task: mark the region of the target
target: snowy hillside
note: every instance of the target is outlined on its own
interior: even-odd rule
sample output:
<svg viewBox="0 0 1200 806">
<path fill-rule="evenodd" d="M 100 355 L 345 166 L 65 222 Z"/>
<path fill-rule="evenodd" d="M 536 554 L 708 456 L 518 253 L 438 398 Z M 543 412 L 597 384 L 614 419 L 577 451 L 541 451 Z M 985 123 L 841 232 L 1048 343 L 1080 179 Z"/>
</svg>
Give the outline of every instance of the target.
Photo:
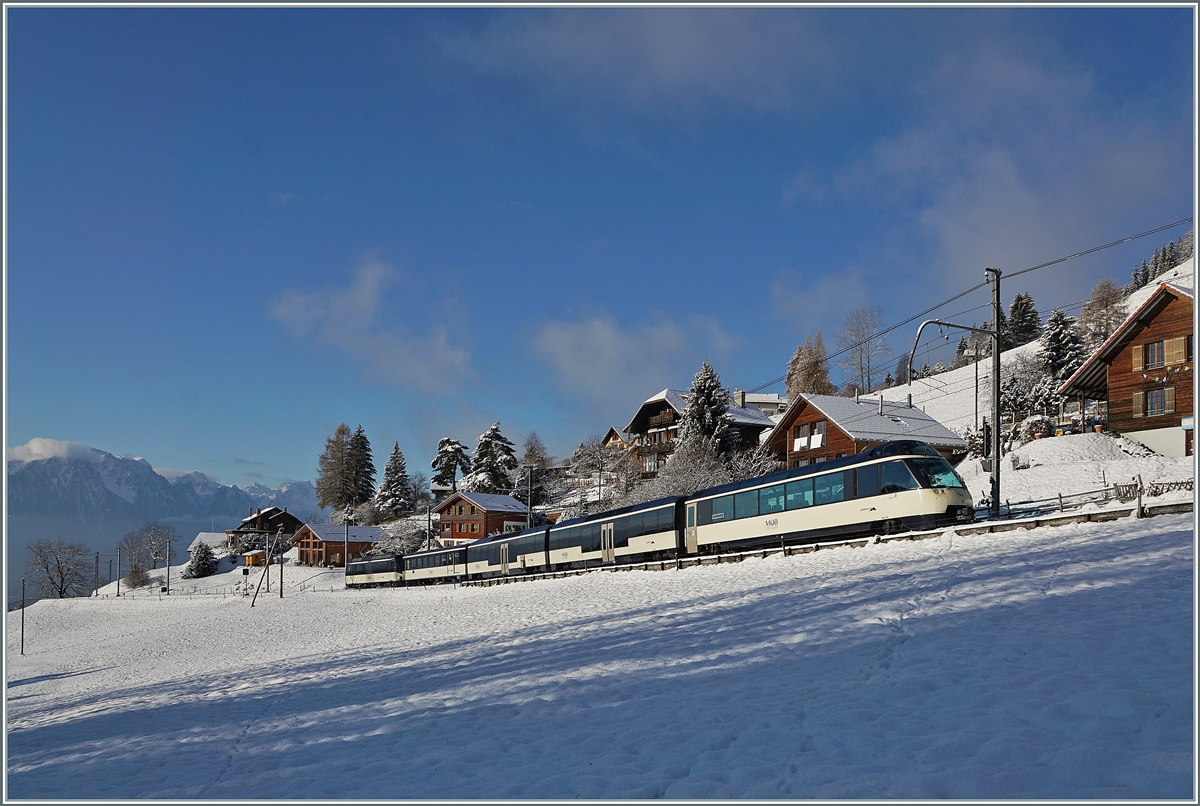
<svg viewBox="0 0 1200 806">
<path fill-rule="evenodd" d="M 241 573 L 201 581 L 211 595 L 180 595 L 37 602 L 26 613 L 26 655 L 19 655 L 20 613 L 7 615 L 8 798 L 94 799 L 835 798 L 1189 798 L 1192 793 L 1192 516 L 1178 515 L 970 536 L 956 534 L 677 571 L 608 573 L 487 588 L 450 587 L 346 591 L 337 572 L 286 565 L 284 599 L 275 586 L 256 601 L 229 592 Z"/>
</svg>

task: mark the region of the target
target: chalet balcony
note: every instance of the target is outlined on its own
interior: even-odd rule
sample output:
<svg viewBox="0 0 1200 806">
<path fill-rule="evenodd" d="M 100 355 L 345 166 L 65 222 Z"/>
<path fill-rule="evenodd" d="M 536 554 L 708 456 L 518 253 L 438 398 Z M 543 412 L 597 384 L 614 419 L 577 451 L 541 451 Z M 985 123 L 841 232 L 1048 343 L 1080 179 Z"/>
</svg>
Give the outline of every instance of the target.
<svg viewBox="0 0 1200 806">
<path fill-rule="evenodd" d="M 676 420 L 676 416 L 673 410 L 669 410 L 660 414 L 649 417 L 648 422 L 648 427 L 652 427 L 663 426 L 673 424 Z"/>
<path fill-rule="evenodd" d="M 673 441 L 666 441 L 664 442 L 658 442 L 642 443 L 637 446 L 637 451 L 640 456 L 647 456 L 653 454 L 657 454 L 670 452 L 674 450 L 676 446 Z"/>
</svg>

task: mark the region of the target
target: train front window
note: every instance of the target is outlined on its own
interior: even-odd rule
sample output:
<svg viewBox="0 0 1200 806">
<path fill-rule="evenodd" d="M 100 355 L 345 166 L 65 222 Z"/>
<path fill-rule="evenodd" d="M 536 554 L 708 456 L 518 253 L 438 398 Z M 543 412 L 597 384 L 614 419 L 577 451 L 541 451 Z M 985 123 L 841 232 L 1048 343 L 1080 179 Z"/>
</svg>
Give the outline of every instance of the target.
<svg viewBox="0 0 1200 806">
<path fill-rule="evenodd" d="M 965 488 L 965 485 L 946 460 L 940 459 L 916 459 L 910 460 L 918 478 L 926 485 L 931 488 Z"/>
</svg>

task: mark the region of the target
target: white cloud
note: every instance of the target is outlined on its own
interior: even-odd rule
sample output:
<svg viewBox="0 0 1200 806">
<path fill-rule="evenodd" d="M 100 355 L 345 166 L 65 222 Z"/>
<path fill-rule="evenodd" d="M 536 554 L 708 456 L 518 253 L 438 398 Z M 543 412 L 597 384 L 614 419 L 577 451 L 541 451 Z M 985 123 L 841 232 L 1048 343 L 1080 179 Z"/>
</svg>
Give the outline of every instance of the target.
<svg viewBox="0 0 1200 806">
<path fill-rule="evenodd" d="M 270 200 L 271 204 L 284 204 L 293 200 L 297 197 L 295 193 L 276 192 L 278 193 L 273 194 Z"/>
<path fill-rule="evenodd" d="M 705 357 L 720 371 L 723 360 L 729 359 L 738 341 L 724 332 L 717 321 L 710 317 L 693 317 L 681 324 L 664 317 L 657 321 L 623 328 L 610 317 L 598 316 L 575 322 L 548 322 L 541 327 L 534 341 L 534 350 L 546 360 L 553 372 L 555 385 L 570 397 L 583 403 L 591 411 L 614 422 L 630 415 L 640 402 L 664 388 L 687 387 Z"/>
<path fill-rule="evenodd" d="M 473 375 L 468 352 L 450 343 L 445 329 L 438 329 L 423 338 L 399 330 L 382 328 L 379 323 L 384 289 L 399 277 L 394 267 L 368 253 L 354 270 L 352 282 L 344 288 L 313 292 L 286 290 L 272 303 L 271 314 L 296 338 L 310 337 L 319 343 L 336 349 L 354 361 L 366 378 L 396 385 L 409 385 L 426 392 L 443 393 L 452 392 L 461 381 Z"/>
<path fill-rule="evenodd" d="M 439 41 L 445 52 L 484 72 L 524 76 L 545 82 L 564 94 L 575 95 L 581 90 L 657 112 L 686 108 L 703 108 L 716 104 L 757 111 L 788 109 L 827 80 L 838 57 L 838 47 L 813 15 L 784 10 L 740 9 L 573 9 L 501 15 L 480 34 L 442 37 Z"/>
<path fill-rule="evenodd" d="M 834 186 L 843 203 L 906 211 L 912 226 L 904 237 L 918 233 L 934 245 L 919 265 L 910 256 L 905 267 L 926 288 L 940 285 L 950 292 L 983 281 L 982 268 L 991 265 L 1011 272 L 1174 219 L 1168 200 L 1190 186 L 1191 134 L 1148 109 L 1114 108 L 1089 73 L 1071 65 L 1046 44 L 1012 36 L 945 53 L 939 66 L 919 84 L 919 103 L 906 126 L 875 142 L 867 155 L 837 171 Z M 1071 263 L 1024 277 L 1005 292 L 1006 301 L 1019 290 L 1038 290 L 1038 304 L 1064 304 L 1084 296 L 1096 264 Z M 876 250 L 894 249 L 885 236 L 877 237 Z"/>
<path fill-rule="evenodd" d="M 81 459 L 94 462 L 100 460 L 101 453 L 95 449 L 79 443 L 45 438 L 33 438 L 24 445 L 11 448 L 7 451 L 7 460 L 25 463 L 52 458 Z"/>
</svg>

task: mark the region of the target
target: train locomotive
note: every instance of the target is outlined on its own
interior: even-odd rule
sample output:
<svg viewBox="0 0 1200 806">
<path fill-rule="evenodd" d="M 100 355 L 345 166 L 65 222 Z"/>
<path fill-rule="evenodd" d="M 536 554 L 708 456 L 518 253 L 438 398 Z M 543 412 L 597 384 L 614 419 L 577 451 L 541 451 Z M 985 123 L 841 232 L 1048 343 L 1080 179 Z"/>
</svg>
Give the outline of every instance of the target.
<svg viewBox="0 0 1200 806">
<path fill-rule="evenodd" d="M 793 545 L 927 529 L 973 521 L 974 504 L 961 478 L 931 445 L 915 440 L 898 440 L 880 444 L 858 454 L 706 489 L 692 494 L 628 506 L 546 526 L 490 536 L 463 546 L 440 548 L 403 555 L 372 556 L 348 563 L 346 587 L 422 584 L 532 574 L 660 560 L 770 546 Z"/>
</svg>

